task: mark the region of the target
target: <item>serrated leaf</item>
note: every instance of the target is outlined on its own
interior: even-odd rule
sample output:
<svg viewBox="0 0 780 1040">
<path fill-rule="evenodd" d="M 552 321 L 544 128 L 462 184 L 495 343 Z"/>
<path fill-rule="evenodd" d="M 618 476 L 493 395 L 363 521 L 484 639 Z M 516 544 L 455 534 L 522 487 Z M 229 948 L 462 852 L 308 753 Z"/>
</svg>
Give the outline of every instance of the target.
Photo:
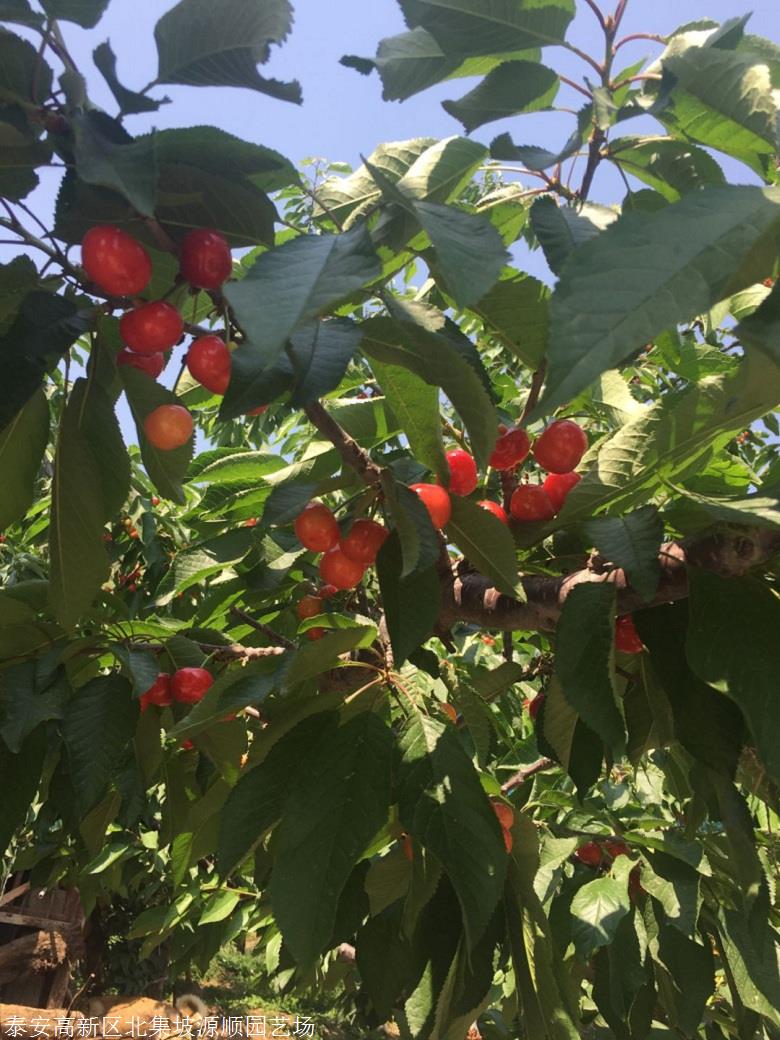
<svg viewBox="0 0 780 1040">
<path fill-rule="evenodd" d="M 495 284 L 508 257 L 500 234 L 485 217 L 429 202 L 416 202 L 413 207 L 414 213 L 436 252 L 436 266 L 444 278 L 448 291 L 462 308 L 476 302 Z"/>
<path fill-rule="evenodd" d="M 104 521 L 112 520 L 126 502 L 130 489 L 131 472 L 130 461 L 124 444 L 112 401 L 94 376 L 88 379 L 80 378 L 74 383 L 68 403 L 77 417 L 78 428 L 86 440 L 99 471 L 99 486 L 102 496 Z"/>
<path fill-rule="evenodd" d="M 52 90 L 53 74 L 51 67 L 44 59 L 38 59 L 36 48 L 29 42 L 0 26 L 0 99 L 13 102 L 40 103 L 40 99 L 48 97 Z M 35 82 L 37 89 L 37 97 L 32 97 L 32 87 Z"/>
<path fill-rule="evenodd" d="M 13 258 L 9 263 L 0 265 L 0 324 L 0 335 L 4 334 L 12 320 L 18 312 L 25 296 L 34 288 L 38 281 L 38 272 L 32 260 L 25 255 L 20 255 Z"/>
<path fill-rule="evenodd" d="M 198 927 L 223 921 L 229 917 L 240 901 L 240 894 L 230 890 L 222 890 L 214 893 L 206 904 L 198 921 Z"/>
<path fill-rule="evenodd" d="M 485 322 L 489 332 L 531 369 L 536 370 L 547 349 L 549 330 L 549 288 L 537 279 L 508 267 L 499 280 L 488 293 L 469 308 Z"/>
<path fill-rule="evenodd" d="M 684 197 L 681 201 L 652 214 L 626 214 L 594 240 L 581 246 L 564 270 L 551 303 L 551 344 L 547 385 L 536 414 L 545 414 L 584 390 L 595 377 L 619 363 L 659 333 L 711 308 L 717 301 L 758 280 L 762 272 L 771 268 L 780 238 L 780 188 L 727 187 L 704 188 Z M 613 290 L 617 277 L 622 287 L 618 297 Z"/>
<path fill-rule="evenodd" d="M 398 0 L 409 28 L 422 27 L 434 37 L 444 52 L 464 56 L 500 53 L 512 50 L 560 44 L 576 9 L 572 0 L 523 0 L 519 3 L 508 5 L 491 4 L 486 7 L 482 0 Z"/>
<path fill-rule="evenodd" d="M 587 522 L 582 526 L 585 537 L 612 563 L 625 570 L 631 584 L 645 601 L 649 602 L 655 594 L 662 573 L 658 557 L 664 533 L 664 525 L 655 506 L 649 505 L 620 517 L 602 517 Z"/>
<path fill-rule="evenodd" d="M 74 22 L 83 28 L 88 29 L 93 28 L 99 21 L 108 6 L 109 0 L 41 0 L 41 4 L 49 18 Z"/>
<path fill-rule="evenodd" d="M 441 598 L 439 577 L 435 565 L 424 569 L 418 568 L 407 577 L 402 577 L 403 559 L 399 536 L 395 531 L 381 549 L 376 564 L 384 612 L 396 667 L 400 667 L 407 659 L 432 633 L 439 615 Z"/>
<path fill-rule="evenodd" d="M 613 210 L 599 205 L 588 203 L 581 207 L 560 206 L 549 196 L 543 196 L 535 201 L 531 209 L 531 222 L 532 228 L 544 252 L 548 265 L 555 274 L 561 275 L 567 260 L 576 249 L 597 236 L 618 218 Z"/>
<path fill-rule="evenodd" d="M 768 67 L 749 54 L 709 46 L 689 48 L 682 53 L 668 56 L 662 62 L 663 71 L 670 81 L 662 83 L 661 89 L 671 88 L 658 117 L 674 135 L 719 150 L 744 162 L 766 180 L 774 180 L 774 158 L 777 147 L 776 106 Z"/>
<path fill-rule="evenodd" d="M 446 529 L 448 538 L 456 545 L 473 566 L 494 582 L 496 588 L 507 595 L 524 602 L 525 594 L 518 577 L 515 544 L 508 527 L 487 510 L 468 499 L 453 494 L 451 498 L 452 517 Z"/>
<path fill-rule="evenodd" d="M 391 474 L 387 472 L 382 475 L 382 485 L 393 528 L 399 537 L 403 560 L 401 577 L 405 578 L 417 570 L 426 570 L 435 564 L 440 552 L 438 537 L 432 525 L 426 508 L 417 495 L 408 488 L 395 482 Z"/>
<path fill-rule="evenodd" d="M 170 99 L 166 97 L 157 100 L 146 95 L 129 89 L 123 86 L 118 77 L 116 70 L 116 58 L 109 41 L 105 41 L 93 50 L 93 61 L 105 80 L 118 105 L 122 114 L 135 114 L 154 111 L 158 110 L 162 104 L 170 103 Z"/>
<path fill-rule="evenodd" d="M 780 286 L 776 283 L 771 292 L 754 312 L 741 320 L 735 330 L 735 334 L 746 346 L 760 349 L 776 362 L 780 362 Z"/>
<path fill-rule="evenodd" d="M 4 743 L 0 741 L 0 783 L 5 793 L 0 808 L 0 855 L 4 856 L 14 833 L 22 826 L 34 802 L 41 777 L 41 773 L 47 748 L 46 731 L 45 726 L 41 726 L 31 734 L 17 754 L 12 753 Z"/>
<path fill-rule="evenodd" d="M 441 104 L 448 113 L 458 119 L 469 133 L 485 123 L 522 113 L 544 110 L 551 106 L 557 94 L 560 84 L 557 74 L 547 67 L 534 62 L 518 61 L 508 61 L 493 69 L 478 86 L 457 101 L 445 101 Z"/>
<path fill-rule="evenodd" d="M 412 456 L 440 477 L 448 476 L 442 436 L 438 391 L 409 370 L 396 365 L 385 364 L 375 359 L 371 363 L 371 367 L 390 408 L 398 420 L 408 440 Z"/>
<path fill-rule="evenodd" d="M 138 704 L 132 699 L 129 681 L 115 674 L 93 679 L 80 689 L 68 705 L 63 722 L 63 736 L 68 755 L 71 777 L 81 813 L 87 813 L 102 797 L 126 746 L 132 738 L 138 718 Z"/>
<path fill-rule="evenodd" d="M 47 141 L 37 138 L 21 106 L 8 105 L 0 107 L 0 193 L 10 200 L 17 201 L 26 197 L 40 182 L 34 169 L 49 162 L 51 158 L 51 147 Z"/>
<path fill-rule="evenodd" d="M 34 499 L 35 483 L 49 435 L 49 407 L 44 393 L 38 390 L 11 422 L 0 433 L 0 482 L 3 492 L 0 502 L 0 531 L 22 517 Z"/>
<path fill-rule="evenodd" d="M 572 925 L 572 936 L 579 956 L 586 960 L 598 948 L 609 945 L 613 938 L 620 922 L 630 911 L 631 907 L 626 880 L 610 876 L 606 876 L 590 882 L 579 888 L 571 903 Z"/>
<path fill-rule="evenodd" d="M 158 76 L 159 82 L 180 83 L 198 86 L 230 86 L 254 89 L 277 99 L 301 103 L 301 85 L 296 81 L 286 83 L 262 77 L 257 70 L 257 64 L 269 61 L 270 45 L 282 43 L 289 33 L 292 22 L 292 7 L 288 0 L 267 0 L 262 4 L 248 4 L 243 0 L 222 0 L 217 7 L 209 0 L 182 0 L 164 14 L 154 29 L 159 61 Z"/>
<path fill-rule="evenodd" d="M 473 949 L 487 928 L 501 894 L 506 870 L 506 854 L 497 821 L 482 789 L 478 775 L 453 730 L 431 719 L 415 715 L 408 724 L 401 740 L 401 765 L 399 797 L 399 814 L 403 826 L 441 861 L 458 897 L 469 947 Z"/>
<path fill-rule="evenodd" d="M 357 323 L 345 318 L 332 318 L 297 330 L 291 337 L 291 367 L 294 373 L 293 387 L 290 399 L 291 407 L 302 407 L 319 399 L 337 388 L 358 348 L 362 338 L 362 329 Z"/>
<path fill-rule="evenodd" d="M 274 865 L 270 886 L 271 903 L 286 945 L 300 965 L 310 965 L 326 945 L 332 933 L 338 899 L 354 867 L 367 845 L 388 820 L 393 745 L 391 730 L 376 714 L 367 711 L 338 727 L 337 717 L 322 727 L 320 736 L 288 780 L 291 790 L 274 842 Z"/>
<path fill-rule="evenodd" d="M 577 127 L 560 151 L 554 152 L 535 146 L 516 146 L 508 133 L 501 134 L 491 142 L 490 153 L 492 158 L 503 161 L 514 161 L 522 163 L 528 170 L 541 171 L 564 161 L 578 151 L 582 146 L 585 136 L 593 121 L 593 104 L 586 104 L 577 115 Z"/>
<path fill-rule="evenodd" d="M 7 21 L 19 24 L 33 26 L 41 26 L 43 23 L 43 15 L 33 11 L 29 4 L 28 0 L 0 0 L 0 21 Z"/>
<path fill-rule="evenodd" d="M 380 273 L 380 266 L 365 226 L 360 225 L 340 235 L 301 236 L 261 256 L 241 282 L 231 283 L 225 289 L 226 295 L 250 341 L 234 353 L 231 380 L 220 414 L 225 418 L 232 418 L 252 407 L 254 385 L 278 359 L 288 338 L 297 326 L 312 319 Z"/>
<path fill-rule="evenodd" d="M 615 597 L 614 586 L 607 583 L 587 583 L 573 587 L 566 598 L 556 632 L 555 668 L 567 700 L 589 728 L 593 730 L 617 756 L 625 746 L 625 726 L 617 705 L 614 675 L 614 637 Z"/>
<path fill-rule="evenodd" d="M 676 201 L 685 194 L 709 185 L 720 185 L 726 183 L 723 171 L 707 152 L 686 141 L 681 141 L 666 137 L 638 138 L 618 138 L 610 143 L 610 157 L 627 173 L 649 185 L 671 202 Z"/>
<path fill-rule="evenodd" d="M 162 451 L 149 442 L 143 430 L 143 424 L 147 415 L 159 406 L 180 403 L 179 399 L 169 390 L 131 366 L 124 365 L 118 371 L 136 424 L 143 463 L 151 480 L 160 494 L 181 504 L 186 503 L 182 484 L 194 450 L 194 437 L 183 446 L 169 451 Z"/>
<path fill-rule="evenodd" d="M 284 675 L 284 686 L 288 689 L 338 666 L 341 655 L 359 647 L 370 646 L 376 637 L 376 629 L 372 626 L 360 625 L 354 628 L 333 631 L 316 642 L 310 642 L 297 650 L 289 662 Z"/>
<path fill-rule="evenodd" d="M 776 679 L 780 658 L 776 640 L 772 635 L 780 621 L 780 602 L 772 590 L 760 580 L 749 577 L 726 579 L 714 573 L 692 568 L 690 572 L 690 621 L 686 646 L 687 657 L 694 671 L 707 683 L 725 683 L 730 697 L 738 704 L 746 718 L 764 766 L 776 782 L 780 777 L 780 734 L 777 723 L 776 698 Z"/>
<path fill-rule="evenodd" d="M 498 422 L 495 411 L 479 376 L 454 348 L 443 333 L 429 330 L 411 322 L 379 317 L 364 323 L 363 351 L 370 359 L 403 367 L 413 372 L 431 386 L 440 387 L 450 400 L 466 426 L 474 453 L 480 466 L 484 466 L 494 447 Z"/>
</svg>

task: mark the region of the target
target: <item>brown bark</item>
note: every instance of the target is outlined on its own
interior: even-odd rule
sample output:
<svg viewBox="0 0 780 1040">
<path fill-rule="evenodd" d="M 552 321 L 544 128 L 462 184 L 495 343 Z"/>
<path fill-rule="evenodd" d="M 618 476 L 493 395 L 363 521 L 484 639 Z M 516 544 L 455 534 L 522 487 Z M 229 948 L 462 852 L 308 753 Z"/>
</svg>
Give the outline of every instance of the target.
<svg viewBox="0 0 780 1040">
<path fill-rule="evenodd" d="M 780 530 L 750 529 L 738 533 L 712 534 L 680 542 L 665 543 L 659 556 L 662 574 L 658 590 L 651 603 L 645 603 L 631 587 L 625 572 L 622 568 L 585 568 L 562 577 L 532 576 L 520 578 L 528 601 L 524 603 L 499 593 L 483 575 L 469 571 L 468 566 L 461 563 L 452 574 L 442 577 L 443 606 L 440 622 L 448 626 L 458 621 L 465 621 L 497 630 L 554 631 L 566 599 L 573 588 L 584 583 L 612 583 L 617 591 L 617 610 L 621 613 L 684 599 L 688 594 L 688 565 L 712 571 L 726 577 L 740 577 L 768 560 L 780 550 Z"/>
<path fill-rule="evenodd" d="M 16 939 L 0 947 L 0 983 L 11 982 L 23 975 L 31 973 L 39 974 L 54 969 L 65 961 L 67 954 L 67 943 L 59 932 L 53 931 L 49 932 L 39 931 Z"/>
</svg>

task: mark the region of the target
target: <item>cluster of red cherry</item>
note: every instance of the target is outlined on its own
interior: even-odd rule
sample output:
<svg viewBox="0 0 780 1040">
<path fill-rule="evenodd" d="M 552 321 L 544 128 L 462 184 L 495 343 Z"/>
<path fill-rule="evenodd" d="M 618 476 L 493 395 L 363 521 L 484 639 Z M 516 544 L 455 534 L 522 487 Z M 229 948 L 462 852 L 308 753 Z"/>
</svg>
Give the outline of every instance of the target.
<svg viewBox="0 0 780 1040">
<path fill-rule="evenodd" d="M 82 241 L 82 265 L 89 279 L 110 297 L 135 297 L 147 288 L 152 276 L 152 262 L 146 249 L 127 233 L 114 226 L 102 225 L 89 229 Z M 166 364 L 165 353 L 178 343 L 184 332 L 184 323 L 179 311 L 164 299 L 138 304 L 123 314 L 119 326 L 124 348 L 117 357 L 117 364 L 133 366 L 156 380 Z M 219 289 L 233 271 L 229 245 L 222 235 L 213 230 L 196 229 L 185 235 L 180 252 L 180 272 L 182 279 L 194 288 L 209 291 Z M 189 347 L 185 363 L 192 377 L 212 393 L 224 394 L 228 387 L 231 371 L 231 351 L 218 335 L 205 335 L 195 339 Z M 148 440 L 160 450 L 171 450 L 185 444 L 192 436 L 193 422 L 188 410 L 181 405 L 167 404 L 154 409 L 144 419 L 144 431 Z M 265 405 L 249 414 L 263 414 Z"/>
<path fill-rule="evenodd" d="M 602 842 L 590 841 L 575 850 L 574 855 L 579 862 L 595 870 L 607 870 L 614 860 L 621 856 L 630 856 L 631 852 L 630 847 L 620 838 L 607 838 Z M 634 900 L 644 891 L 640 881 L 641 865 L 637 864 L 631 871 L 629 875 L 629 894 Z"/>
<path fill-rule="evenodd" d="M 145 711 L 150 705 L 165 707 L 169 706 L 175 701 L 188 704 L 195 704 L 203 698 L 213 684 L 213 676 L 206 669 L 198 667 L 185 667 L 177 670 L 171 675 L 167 673 L 160 673 L 155 681 L 140 697 L 141 712 Z"/>
</svg>

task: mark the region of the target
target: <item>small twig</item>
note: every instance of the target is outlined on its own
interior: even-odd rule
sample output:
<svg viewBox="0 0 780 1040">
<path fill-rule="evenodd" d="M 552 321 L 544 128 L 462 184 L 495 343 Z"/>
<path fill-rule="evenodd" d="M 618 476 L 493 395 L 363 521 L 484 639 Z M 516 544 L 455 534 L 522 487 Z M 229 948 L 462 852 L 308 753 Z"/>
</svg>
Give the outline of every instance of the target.
<svg viewBox="0 0 780 1040">
<path fill-rule="evenodd" d="M 506 794 L 513 788 L 520 785 L 532 777 L 537 774 L 559 766 L 554 760 L 545 757 L 538 760 L 530 765 L 519 770 L 500 786 L 502 793 Z"/>
<path fill-rule="evenodd" d="M 587 5 L 591 8 L 600 24 L 602 30 L 606 30 L 606 25 L 604 16 L 594 0 L 586 0 Z"/>
<path fill-rule="evenodd" d="M 614 45 L 613 52 L 614 54 L 624 45 L 637 40 L 647 40 L 663 44 L 667 42 L 664 37 L 656 34 L 640 33 L 636 33 L 625 36 Z"/>
<path fill-rule="evenodd" d="M 232 615 L 241 620 L 257 631 L 276 641 L 279 644 L 289 649 L 294 649 L 296 644 L 284 636 L 276 632 L 270 627 L 255 619 L 241 608 L 233 606 L 230 611 Z"/>
<path fill-rule="evenodd" d="M 611 89 L 615 91 L 634 82 L 655 81 L 659 81 L 663 78 L 661 74 L 651 73 L 646 73 L 629 77 L 611 85 Z"/>
<path fill-rule="evenodd" d="M 546 362 L 544 359 L 540 364 L 538 369 L 534 372 L 532 378 L 528 396 L 521 416 L 518 425 L 522 427 L 526 424 L 529 416 L 537 404 L 544 382 L 546 374 Z"/>
<path fill-rule="evenodd" d="M 561 43 L 564 48 L 575 54 L 590 65 L 598 74 L 601 77 L 605 68 L 585 52 L 571 43 L 565 41 Z"/>
<path fill-rule="evenodd" d="M 586 89 L 586 88 L 565 76 L 559 73 L 558 72 L 558 77 L 561 81 L 586 97 L 590 102 L 592 99 L 592 93 Z"/>
<path fill-rule="evenodd" d="M 383 470 L 371 460 L 368 454 L 327 412 L 320 402 L 315 402 L 304 407 L 305 413 L 311 422 L 326 439 L 332 442 L 345 462 L 356 471 L 367 484 L 379 486 Z"/>
</svg>

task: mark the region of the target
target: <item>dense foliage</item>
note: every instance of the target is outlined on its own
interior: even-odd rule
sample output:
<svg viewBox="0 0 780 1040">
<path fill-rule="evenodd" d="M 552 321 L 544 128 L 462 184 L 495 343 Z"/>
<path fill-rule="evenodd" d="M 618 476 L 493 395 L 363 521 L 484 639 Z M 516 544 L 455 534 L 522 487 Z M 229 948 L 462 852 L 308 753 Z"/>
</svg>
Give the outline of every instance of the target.
<svg viewBox="0 0 780 1040">
<path fill-rule="evenodd" d="M 271 148 L 204 125 L 131 136 L 132 117 L 157 110 L 160 83 L 239 86 L 297 104 L 300 86 L 264 78 L 257 69 L 292 28 L 289 0 L 179 0 L 155 27 L 160 73 L 142 92 L 121 84 L 109 42 L 93 53 L 119 109 L 113 116 L 94 107 L 59 22 L 95 27 L 109 0 L 0 1 L 0 226 L 21 251 L 0 269 L 0 841 L 3 883 L 23 870 L 39 885 L 76 885 L 97 929 L 131 919 L 131 983 L 206 968 L 218 949 L 251 933 L 280 992 L 339 987 L 365 1029 L 394 1018 L 404 1037 L 461 1040 L 477 1018 L 483 1036 L 559 1040 L 583 1036 L 780 1037 L 777 880 L 780 751 L 778 554 L 780 550 L 780 341 L 778 128 L 780 46 L 747 33 L 747 19 L 697 23 L 641 42 L 653 59 L 628 63 L 620 28 L 627 0 L 609 16 L 590 0 L 576 13 L 599 20 L 606 48 L 593 58 L 566 41 L 575 0 L 399 0 L 409 31 L 380 42 L 375 59 L 344 57 L 357 74 L 380 74 L 385 98 L 400 101 L 443 80 L 479 76 L 466 95 L 443 106 L 471 134 L 495 120 L 554 107 L 559 94 L 583 102 L 557 155 L 502 133 L 488 146 L 469 136 L 381 143 L 358 168 L 295 165 Z M 53 219 L 26 205 L 41 165 L 64 168 Z M 612 206 L 590 201 L 603 167 L 618 170 L 626 191 Z M 583 58 L 582 81 L 561 80 L 554 67 L 561 47 Z M 128 401 L 139 445 L 125 445 L 115 408 Z M 549 265 L 551 286 L 522 270 L 532 251 Z M 312 499 L 328 507 L 298 519 Z"/>
</svg>

